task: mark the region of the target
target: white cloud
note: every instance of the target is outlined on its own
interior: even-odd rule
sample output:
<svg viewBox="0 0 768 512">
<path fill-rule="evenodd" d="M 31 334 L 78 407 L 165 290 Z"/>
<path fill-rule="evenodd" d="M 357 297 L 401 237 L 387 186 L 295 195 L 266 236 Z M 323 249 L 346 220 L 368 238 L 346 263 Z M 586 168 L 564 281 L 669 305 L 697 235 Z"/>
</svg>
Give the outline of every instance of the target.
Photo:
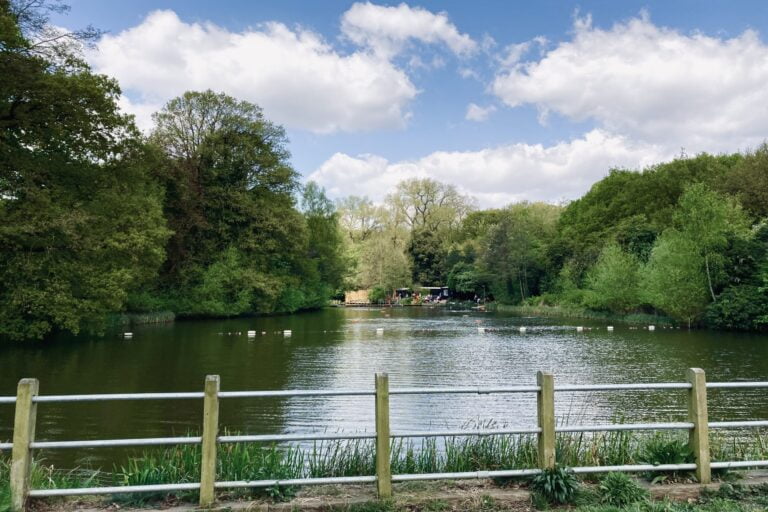
<svg viewBox="0 0 768 512">
<path fill-rule="evenodd" d="M 470 103 L 467 108 L 465 119 L 472 121 L 478 122 L 482 122 L 487 120 L 491 113 L 496 112 L 496 107 L 492 105 L 486 107 L 482 107 L 474 103 Z"/>
<path fill-rule="evenodd" d="M 342 17 L 341 30 L 346 37 L 358 45 L 369 47 L 376 54 L 388 59 L 400 52 L 411 39 L 430 44 L 444 44 L 454 53 L 461 56 L 469 55 L 477 50 L 477 43 L 468 35 L 460 33 L 454 24 L 450 22 L 446 13 L 442 12 L 436 14 L 420 7 L 411 7 L 403 3 L 397 6 L 384 6 L 367 3 L 355 3 Z"/>
<path fill-rule="evenodd" d="M 634 142 L 623 136 L 612 135 L 600 130 L 592 130 L 580 138 L 546 147 L 540 144 L 510 144 L 478 151 L 452 152 L 438 151 L 416 160 L 392 162 L 378 155 L 362 155 L 355 157 L 337 152 L 306 179 L 315 181 L 326 188 L 331 196 L 366 195 L 375 200 L 380 200 L 402 180 L 415 177 L 427 177 L 454 184 L 464 192 L 477 197 L 482 207 L 502 206 L 514 201 L 527 200 L 556 201 L 575 198 L 587 191 L 592 184 L 606 175 L 610 168 L 647 166 L 674 156 L 664 148 L 654 145 Z"/>
<path fill-rule="evenodd" d="M 509 62 L 513 67 L 500 73 L 492 84 L 492 91 L 510 107 L 531 104 L 538 106 L 544 121 L 548 112 L 555 112 L 574 120 L 595 120 L 603 129 L 639 140 L 676 148 L 685 147 L 689 152 L 708 151 L 731 151 L 760 143 L 768 131 L 768 49 L 754 31 L 746 31 L 737 37 L 724 39 L 696 33 L 688 34 L 654 25 L 644 12 L 639 17 L 603 30 L 593 27 L 589 17 L 576 19 L 573 39 L 545 51 L 540 59 L 526 62 L 517 62 L 524 48 L 511 48 Z"/>
<path fill-rule="evenodd" d="M 347 55 L 339 54 L 318 34 L 303 28 L 293 30 L 280 23 L 271 23 L 241 32 L 232 32 L 209 23 L 184 23 L 173 11 L 154 11 L 139 25 L 114 35 L 105 35 L 88 58 L 97 71 L 117 78 L 123 89 L 129 92 L 133 101 L 121 100 L 129 112 L 136 114 L 140 124 L 146 125 L 147 111 L 188 90 L 214 89 L 259 104 L 270 119 L 293 128 L 305 129 L 320 133 L 343 131 L 351 132 L 403 127 L 409 116 L 408 104 L 419 93 L 408 76 L 391 62 L 367 51 L 357 51 Z"/>
</svg>

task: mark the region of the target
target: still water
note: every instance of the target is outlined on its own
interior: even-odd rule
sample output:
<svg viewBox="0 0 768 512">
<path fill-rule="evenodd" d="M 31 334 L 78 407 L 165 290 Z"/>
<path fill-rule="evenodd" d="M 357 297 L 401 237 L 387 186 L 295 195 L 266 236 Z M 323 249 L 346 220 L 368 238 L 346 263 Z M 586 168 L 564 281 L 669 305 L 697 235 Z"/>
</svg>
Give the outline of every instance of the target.
<svg viewBox="0 0 768 512">
<path fill-rule="evenodd" d="M 619 324 L 609 333 L 604 324 L 546 318 L 526 318 L 504 314 L 417 307 L 388 309 L 331 309 L 288 316 L 226 320 L 184 321 L 173 324 L 135 327 L 130 341 L 119 336 L 64 338 L 44 343 L 0 346 L 0 396 L 14 395 L 19 378 L 38 377 L 41 394 L 202 391 L 205 374 L 220 374 L 222 390 L 262 390 L 373 387 L 374 372 L 388 372 L 391 387 L 426 387 L 535 384 L 536 370 L 553 371 L 557 383 L 682 382 L 688 367 L 703 367 L 710 381 L 768 380 L 768 336 L 703 331 L 630 329 Z M 184 435 L 201 428 L 202 400 L 41 403 L 38 409 L 37 440 L 67 440 Z M 373 431 L 373 397 L 297 397 L 273 399 L 222 399 L 220 421 L 224 429 L 253 434 Z M 489 422 L 494 426 L 535 426 L 535 394 L 507 395 L 407 395 L 391 397 L 392 431 L 442 429 Z M 556 408 L 559 423 L 596 423 L 614 420 L 685 421 L 685 396 L 683 391 L 557 393 Z M 763 390 L 711 390 L 709 420 L 768 419 L 768 398 Z M 46 451 L 44 460 L 66 468 L 86 464 L 108 468 L 131 452 L 120 449 L 104 450 L 69 449 Z M 13 405 L 0 405 L 0 443 L 12 437 Z M 248 339 L 246 331 L 257 330 L 257 337 Z M 282 336 L 285 329 L 293 330 L 291 338 Z M 528 326 L 525 335 L 518 332 L 519 326 Z M 577 333 L 576 325 L 589 327 Z"/>
</svg>

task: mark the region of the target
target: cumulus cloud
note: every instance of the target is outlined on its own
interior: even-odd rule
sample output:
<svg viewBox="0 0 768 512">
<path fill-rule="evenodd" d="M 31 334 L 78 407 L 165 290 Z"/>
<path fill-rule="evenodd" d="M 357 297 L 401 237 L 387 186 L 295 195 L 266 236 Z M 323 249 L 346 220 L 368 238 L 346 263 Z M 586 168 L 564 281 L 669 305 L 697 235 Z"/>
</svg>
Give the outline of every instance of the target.
<svg viewBox="0 0 768 512">
<path fill-rule="evenodd" d="M 367 2 L 354 4 L 342 17 L 341 30 L 348 39 L 359 45 L 368 47 L 378 55 L 388 59 L 399 53 L 410 40 L 416 40 L 425 43 L 446 45 L 456 55 L 465 56 L 475 52 L 478 46 L 470 36 L 460 33 L 455 25 L 449 21 L 447 14 L 443 12 L 436 14 L 420 7 L 411 7 L 403 3 L 397 6 L 382 6 Z"/>
<path fill-rule="evenodd" d="M 688 34 L 655 25 L 644 15 L 606 29 L 594 28 L 589 17 L 577 18 L 573 38 L 544 51 L 540 59 L 518 62 L 527 46 L 512 47 L 506 63 L 510 68 L 502 71 L 491 84 L 492 91 L 511 108 L 530 103 L 538 107 L 543 121 L 551 111 L 575 120 L 594 120 L 603 129 L 649 143 L 685 148 L 690 151 L 730 151 L 759 143 L 768 131 L 768 50 L 754 31 L 747 31 L 736 37 L 725 39 L 697 33 Z"/>
<path fill-rule="evenodd" d="M 114 35 L 104 35 L 95 51 L 89 54 L 89 60 L 97 71 L 117 78 L 123 89 L 130 93 L 131 100 L 124 98 L 123 103 L 130 113 L 135 113 L 141 126 L 148 124 L 148 111 L 187 90 L 214 89 L 259 104 L 270 119 L 287 126 L 322 133 L 341 131 L 351 132 L 403 127 L 409 115 L 408 104 L 419 93 L 407 74 L 388 60 L 364 50 L 345 55 L 338 52 L 319 35 L 304 28 L 292 29 L 280 23 L 268 23 L 256 29 L 233 32 L 209 23 L 184 23 L 173 11 L 154 11 L 139 25 Z"/>
<path fill-rule="evenodd" d="M 402 180 L 415 177 L 427 177 L 454 184 L 464 192 L 475 196 L 483 207 L 502 206 L 514 201 L 529 200 L 559 201 L 578 197 L 612 168 L 648 166 L 673 156 L 665 148 L 650 144 L 634 142 L 627 138 L 596 129 L 575 140 L 550 145 L 516 143 L 477 151 L 452 152 L 438 151 L 416 160 L 393 162 L 377 155 L 352 156 L 337 152 L 308 177 L 326 188 L 333 197 L 352 195 L 365 195 L 379 201 Z"/>
<path fill-rule="evenodd" d="M 486 107 L 482 107 L 474 103 L 470 103 L 467 108 L 465 119 L 472 121 L 478 122 L 482 122 L 488 119 L 491 113 L 496 112 L 496 107 L 492 105 Z"/>
</svg>

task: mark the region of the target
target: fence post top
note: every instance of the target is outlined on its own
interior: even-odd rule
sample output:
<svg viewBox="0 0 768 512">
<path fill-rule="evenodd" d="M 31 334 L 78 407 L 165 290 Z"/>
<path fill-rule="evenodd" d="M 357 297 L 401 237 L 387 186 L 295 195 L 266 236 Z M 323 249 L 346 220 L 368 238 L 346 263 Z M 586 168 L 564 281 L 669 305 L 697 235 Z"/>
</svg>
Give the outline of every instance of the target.
<svg viewBox="0 0 768 512">
<path fill-rule="evenodd" d="M 385 372 L 376 372 L 375 374 L 375 378 L 378 379 L 388 379 L 388 374 Z"/>
<path fill-rule="evenodd" d="M 705 373 L 705 371 L 703 369 L 699 368 L 689 368 L 688 370 L 688 374 L 691 375 L 704 375 Z"/>
<path fill-rule="evenodd" d="M 19 390 L 23 387 L 32 387 L 36 392 L 39 386 L 39 382 L 38 379 L 34 378 L 23 378 L 19 380 L 18 385 Z"/>
<path fill-rule="evenodd" d="M 542 380 L 547 379 L 553 379 L 555 375 L 551 372 L 545 371 L 541 371 L 541 370 L 537 372 L 537 382 L 540 384 Z"/>
<path fill-rule="evenodd" d="M 205 380 L 206 386 L 211 385 L 215 385 L 218 389 L 220 382 L 220 376 L 218 375 L 207 375 Z"/>
</svg>

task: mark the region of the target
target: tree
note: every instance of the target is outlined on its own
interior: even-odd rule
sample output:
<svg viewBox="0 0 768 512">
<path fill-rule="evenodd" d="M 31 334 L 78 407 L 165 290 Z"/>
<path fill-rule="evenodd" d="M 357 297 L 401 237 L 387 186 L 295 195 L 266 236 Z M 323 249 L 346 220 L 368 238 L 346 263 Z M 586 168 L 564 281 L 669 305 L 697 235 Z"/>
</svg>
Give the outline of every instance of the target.
<svg viewBox="0 0 768 512">
<path fill-rule="evenodd" d="M 445 184 L 428 178 L 422 179 L 415 178 L 398 182 L 395 192 L 388 196 L 388 201 L 400 215 L 402 215 L 412 230 L 426 229 L 434 232 L 443 229 L 450 229 L 457 228 L 465 217 L 474 207 L 472 198 L 460 195 L 453 185 Z"/>
<path fill-rule="evenodd" d="M 295 209 L 294 193 L 298 190 L 297 175 L 289 164 L 284 131 L 264 118 L 258 106 L 211 91 L 187 93 L 170 101 L 154 118 L 157 125 L 150 138 L 166 155 L 166 163 L 158 170 L 158 177 L 166 188 L 165 213 L 175 233 L 168 246 L 168 259 L 164 267 L 162 285 L 175 308 L 188 315 L 233 315 L 248 312 L 292 311 L 318 305 L 328 288 L 323 288 L 321 272 L 334 273 L 330 268 L 320 269 L 326 262 L 309 248 L 311 234 L 307 227 L 307 218 Z M 206 287 L 206 276 L 213 267 L 249 277 L 242 285 L 251 284 L 248 309 L 240 298 L 234 299 L 229 294 L 219 294 L 222 303 L 213 308 L 204 307 L 212 301 L 196 303 L 188 298 L 199 296 Z M 319 222 L 323 212 L 309 215 Z M 227 256 L 221 255 L 223 250 L 235 252 Z M 320 202 L 307 208 L 325 207 Z"/>
<path fill-rule="evenodd" d="M 587 275 L 587 286 L 591 294 L 589 306 L 598 309 L 606 309 L 616 313 L 628 313 L 640 305 L 640 281 L 638 261 L 631 255 L 626 253 L 614 242 L 604 247 L 597 262 Z"/>
<path fill-rule="evenodd" d="M 723 189 L 727 192 L 734 195 L 745 209 L 753 218 L 758 219 L 768 218 L 768 143 L 764 143 L 754 151 L 749 152 L 734 166 L 732 171 L 726 177 Z"/>
<path fill-rule="evenodd" d="M 282 216 L 293 216 L 293 193 L 297 190 L 296 173 L 289 165 L 284 130 L 266 120 L 258 106 L 207 90 L 203 92 L 189 92 L 172 100 L 159 112 L 153 116 L 156 124 L 151 139 L 167 155 L 167 163 L 157 173 L 166 190 L 165 213 L 174 234 L 169 244 L 166 272 L 172 280 L 183 279 L 180 274 L 189 266 L 209 264 L 220 248 L 233 243 L 242 247 L 249 246 L 266 266 L 271 257 L 279 259 L 286 249 L 295 248 L 292 225 L 277 221 Z"/>
<path fill-rule="evenodd" d="M 440 286 L 444 285 L 445 279 L 445 265 L 446 253 L 443 248 L 443 242 L 436 232 L 423 228 L 415 230 L 411 233 L 411 239 L 408 248 L 408 253 L 412 262 L 412 276 L 413 282 L 425 286 Z"/>
<path fill-rule="evenodd" d="M 481 244 L 479 258 L 481 270 L 490 276 L 492 293 L 496 298 L 506 302 L 515 302 L 524 300 L 531 295 L 540 293 L 542 281 L 548 266 L 546 254 L 548 245 L 555 235 L 555 227 L 560 211 L 560 207 L 539 203 L 519 203 L 508 207 L 500 212 L 497 223 L 489 226 Z"/>
<path fill-rule="evenodd" d="M 729 246 L 724 254 L 724 271 L 727 276 L 728 284 L 718 296 L 718 300 L 708 307 L 706 315 L 707 325 L 714 328 L 744 330 L 761 330 L 768 327 L 768 224 L 762 221 L 752 229 L 748 237 L 729 240 Z"/>
<path fill-rule="evenodd" d="M 341 225 L 346 232 L 351 242 L 356 243 L 365 242 L 373 233 L 381 228 L 381 215 L 379 215 L 378 209 L 368 197 L 349 196 L 342 199 L 337 202 L 337 209 L 339 213 L 339 221 Z"/>
<path fill-rule="evenodd" d="M 679 320 L 687 322 L 689 328 L 705 309 L 708 301 L 707 294 L 707 284 L 702 256 L 697 245 L 687 237 L 671 229 L 664 232 L 658 240 L 647 264 L 643 267 L 642 276 L 643 294 L 647 302 Z"/>
<path fill-rule="evenodd" d="M 306 264 L 312 266 L 311 273 L 317 273 L 317 290 L 315 303 L 318 307 L 324 305 L 329 296 L 341 290 L 349 265 L 343 253 L 342 235 L 335 206 L 327 197 L 324 189 L 319 186 L 314 182 L 310 181 L 304 187 L 302 197 L 301 206 L 307 225 L 308 236 L 307 259 Z"/>
<path fill-rule="evenodd" d="M 161 209 L 161 192 L 148 173 L 156 158 L 151 149 L 144 145 L 130 117 L 120 114 L 117 102 L 120 91 L 114 80 L 95 74 L 63 42 L 76 36 L 34 42 L 29 40 L 45 27 L 45 4 L 38 2 L 0 2 L 0 333 L 14 338 L 40 338 L 54 330 L 65 329 L 75 333 L 86 327 L 100 331 L 108 313 L 123 309 L 129 292 L 151 281 L 164 257 L 163 246 L 168 235 Z"/>
<path fill-rule="evenodd" d="M 722 252 L 726 249 L 730 236 L 741 237 L 746 236 L 748 225 L 747 219 L 738 203 L 713 191 L 706 184 L 698 183 L 687 187 L 680 199 L 678 207 L 673 216 L 674 222 L 681 236 L 687 237 L 696 248 L 703 259 L 708 287 L 712 301 L 716 303 L 715 287 L 713 281 L 713 274 L 718 266 L 722 263 Z"/>
</svg>

